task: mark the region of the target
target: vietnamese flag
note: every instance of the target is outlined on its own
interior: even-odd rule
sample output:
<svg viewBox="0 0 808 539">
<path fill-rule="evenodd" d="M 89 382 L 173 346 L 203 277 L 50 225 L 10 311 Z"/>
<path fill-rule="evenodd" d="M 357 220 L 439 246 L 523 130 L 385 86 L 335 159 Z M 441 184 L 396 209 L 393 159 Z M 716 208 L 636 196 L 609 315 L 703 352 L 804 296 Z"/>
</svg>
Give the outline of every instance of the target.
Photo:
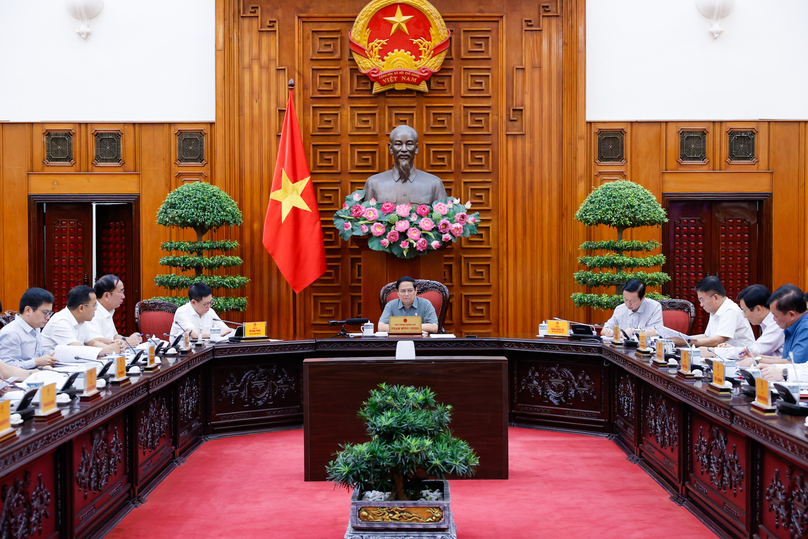
<svg viewBox="0 0 808 539">
<path fill-rule="evenodd" d="M 326 269 L 326 259 L 320 217 L 308 167 L 290 88 L 270 197 L 263 230 L 263 245 L 272 257 L 283 275 L 296 293 L 300 292 L 322 275 Z"/>
</svg>

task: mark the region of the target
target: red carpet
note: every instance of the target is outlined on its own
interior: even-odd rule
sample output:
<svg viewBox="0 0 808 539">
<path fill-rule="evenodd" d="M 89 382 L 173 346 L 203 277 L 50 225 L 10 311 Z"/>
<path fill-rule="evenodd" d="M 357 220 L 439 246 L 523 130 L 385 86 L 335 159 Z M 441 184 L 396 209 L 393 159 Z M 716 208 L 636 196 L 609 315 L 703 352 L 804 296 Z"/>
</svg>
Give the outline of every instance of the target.
<svg viewBox="0 0 808 539">
<path fill-rule="evenodd" d="M 460 539 L 507 538 L 624 538 L 639 537 L 715 538 L 713 534 L 683 507 L 676 506 L 667 495 L 643 470 L 627 461 L 623 452 L 611 441 L 601 438 L 511 427 L 509 431 L 510 481 L 479 481 L 472 480 L 452 481 L 452 506 Z M 173 471 L 148 497 L 148 502 L 131 512 L 107 537 L 157 539 L 220 537 L 290 539 L 317 538 L 342 538 L 346 530 L 350 493 L 344 489 L 335 490 L 329 482 L 303 482 L 303 430 L 232 437 L 208 442 L 189 457 L 187 463 Z"/>
</svg>

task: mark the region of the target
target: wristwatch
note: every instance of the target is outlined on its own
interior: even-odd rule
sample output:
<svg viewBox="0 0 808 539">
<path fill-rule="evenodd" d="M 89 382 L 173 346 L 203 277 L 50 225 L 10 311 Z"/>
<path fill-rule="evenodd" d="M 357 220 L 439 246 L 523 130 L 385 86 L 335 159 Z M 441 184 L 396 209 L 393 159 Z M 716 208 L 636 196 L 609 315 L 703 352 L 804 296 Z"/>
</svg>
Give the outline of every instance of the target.
<svg viewBox="0 0 808 539">
<path fill-rule="evenodd" d="M 788 379 L 788 369 L 784 367 L 782 371 L 783 381 L 787 381 Z"/>
</svg>

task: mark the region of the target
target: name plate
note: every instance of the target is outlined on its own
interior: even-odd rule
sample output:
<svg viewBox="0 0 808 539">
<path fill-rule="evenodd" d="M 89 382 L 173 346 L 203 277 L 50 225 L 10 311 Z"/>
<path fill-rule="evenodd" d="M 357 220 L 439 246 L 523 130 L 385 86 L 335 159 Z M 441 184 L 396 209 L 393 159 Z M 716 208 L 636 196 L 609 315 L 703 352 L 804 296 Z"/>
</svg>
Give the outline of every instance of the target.
<svg viewBox="0 0 808 539">
<path fill-rule="evenodd" d="M 569 322 L 561 320 L 549 320 L 548 325 L 547 336 L 556 336 L 569 337 Z"/>
<path fill-rule="evenodd" d="M 56 383 L 52 383 L 42 387 L 40 390 L 40 398 L 39 415 L 46 415 L 56 410 Z"/>
<path fill-rule="evenodd" d="M 126 377 L 126 365 L 125 356 L 120 355 L 116 357 L 116 379 L 120 380 Z"/>
<path fill-rule="evenodd" d="M 613 335 L 612 342 L 616 344 L 620 343 L 621 342 L 620 331 L 619 325 L 615 324 L 613 328 Z"/>
<path fill-rule="evenodd" d="M 0 402 L 0 434 L 6 431 L 11 428 L 10 417 L 10 400 L 5 400 Z"/>
<path fill-rule="evenodd" d="M 647 349 L 647 333 L 644 331 L 642 331 L 638 333 L 639 344 L 639 348 L 645 350 Z"/>
<path fill-rule="evenodd" d="M 690 349 L 686 348 L 682 348 L 684 349 L 680 349 L 681 361 L 681 371 L 685 373 L 691 373 L 691 362 Z"/>
<path fill-rule="evenodd" d="M 95 367 L 91 367 L 85 371 L 85 387 L 84 394 L 87 395 L 97 392 L 97 372 Z"/>
<path fill-rule="evenodd" d="M 761 377 L 757 377 L 755 380 L 756 392 L 756 398 L 755 403 L 761 407 L 766 408 L 771 408 L 772 406 L 771 390 L 768 381 Z"/>
<path fill-rule="evenodd" d="M 664 358 L 665 357 L 664 352 L 664 344 L 661 340 L 657 340 L 656 347 L 656 359 L 658 363 L 662 363 L 665 361 Z"/>
<path fill-rule="evenodd" d="M 247 322 L 244 326 L 244 337 L 266 337 L 266 322 Z"/>
<path fill-rule="evenodd" d="M 725 380 L 725 371 L 723 362 L 719 360 L 713 360 L 713 385 L 718 386 L 723 388 Z"/>
<path fill-rule="evenodd" d="M 149 347 L 148 357 L 147 368 L 154 368 L 156 365 L 155 357 L 156 359 L 155 350 L 155 345 L 151 344 Z"/>
<path fill-rule="evenodd" d="M 421 334 L 422 317 L 418 316 L 389 316 L 389 329 L 388 334 L 406 335 Z"/>
</svg>

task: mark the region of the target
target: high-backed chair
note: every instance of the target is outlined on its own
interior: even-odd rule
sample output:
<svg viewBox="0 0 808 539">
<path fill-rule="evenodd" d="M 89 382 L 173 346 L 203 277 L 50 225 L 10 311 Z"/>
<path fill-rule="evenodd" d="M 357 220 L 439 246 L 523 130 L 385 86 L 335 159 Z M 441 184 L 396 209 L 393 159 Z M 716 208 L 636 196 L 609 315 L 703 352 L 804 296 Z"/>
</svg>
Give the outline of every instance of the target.
<svg viewBox="0 0 808 539">
<path fill-rule="evenodd" d="M 678 331 L 682 333 L 689 334 L 695 318 L 695 310 L 694 306 L 690 301 L 681 299 L 672 299 L 667 299 L 659 300 L 662 308 L 663 323 L 665 327 Z"/>
<path fill-rule="evenodd" d="M 153 300 L 145 300 L 137 303 L 135 310 L 135 319 L 138 330 L 141 334 L 155 335 L 162 339 L 164 333 L 169 334 L 173 323 L 174 315 L 178 307 L 174 304 L 169 302 Z"/>
<path fill-rule="evenodd" d="M 438 317 L 438 333 L 445 333 L 444 324 L 449 304 L 449 292 L 447 287 L 440 282 L 420 279 L 415 279 L 415 286 L 417 291 L 417 295 L 430 301 L 435 309 Z M 396 288 L 396 282 L 392 282 L 385 285 L 381 290 L 379 299 L 382 312 L 388 302 L 399 298 Z"/>
<path fill-rule="evenodd" d="M 0 328 L 1 328 L 8 324 L 15 319 L 16 315 L 18 314 L 17 311 L 12 310 L 8 310 L 0 313 Z"/>
</svg>

